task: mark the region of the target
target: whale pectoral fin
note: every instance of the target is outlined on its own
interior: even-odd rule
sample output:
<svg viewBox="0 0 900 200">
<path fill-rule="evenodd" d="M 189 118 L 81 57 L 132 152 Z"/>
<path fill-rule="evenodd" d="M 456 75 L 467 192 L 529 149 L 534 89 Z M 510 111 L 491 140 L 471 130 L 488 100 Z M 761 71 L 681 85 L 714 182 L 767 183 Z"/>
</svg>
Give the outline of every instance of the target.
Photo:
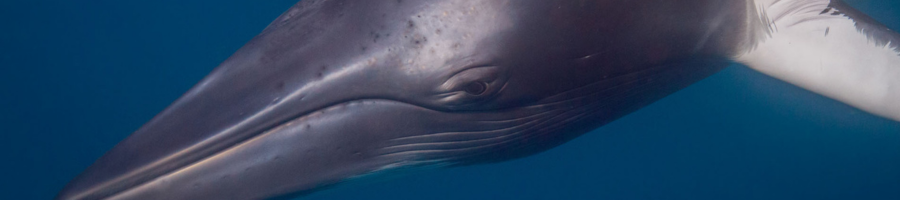
<svg viewBox="0 0 900 200">
<path fill-rule="evenodd" d="M 735 60 L 763 73 L 880 116 L 900 121 L 900 35 L 840 1 L 818 0 L 756 0 L 756 12 L 759 20 L 756 32 L 760 37 L 742 53 L 736 56 Z"/>
</svg>

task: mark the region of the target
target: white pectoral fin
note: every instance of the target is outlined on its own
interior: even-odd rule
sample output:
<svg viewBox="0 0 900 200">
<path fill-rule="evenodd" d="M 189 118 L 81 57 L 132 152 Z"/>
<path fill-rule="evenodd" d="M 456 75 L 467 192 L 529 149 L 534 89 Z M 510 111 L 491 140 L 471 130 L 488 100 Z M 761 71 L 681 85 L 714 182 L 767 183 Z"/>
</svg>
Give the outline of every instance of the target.
<svg viewBox="0 0 900 200">
<path fill-rule="evenodd" d="M 736 60 L 758 71 L 877 115 L 900 121 L 900 45 L 898 39 L 900 35 L 865 17 L 856 17 L 861 13 L 841 3 L 824 0 L 757 0 L 762 21 L 768 34 L 745 53 L 737 56 Z"/>
</svg>

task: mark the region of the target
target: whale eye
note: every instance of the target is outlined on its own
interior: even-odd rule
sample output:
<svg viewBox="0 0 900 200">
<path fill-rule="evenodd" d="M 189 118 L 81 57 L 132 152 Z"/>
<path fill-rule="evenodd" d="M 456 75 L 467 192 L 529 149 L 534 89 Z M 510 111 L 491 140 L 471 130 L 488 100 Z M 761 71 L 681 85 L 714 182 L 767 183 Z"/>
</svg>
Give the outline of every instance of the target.
<svg viewBox="0 0 900 200">
<path fill-rule="evenodd" d="M 507 78 L 499 66 L 480 66 L 464 69 L 451 75 L 444 83 L 437 88 L 437 96 L 444 105 L 456 108 L 471 107 L 476 106 L 480 103 L 487 102 L 497 96 L 503 89 Z"/>
<path fill-rule="evenodd" d="M 487 90 L 488 84 L 482 81 L 475 81 L 477 82 L 473 82 L 466 85 L 464 91 L 469 94 L 471 95 L 475 95 L 476 96 L 484 94 Z"/>
</svg>

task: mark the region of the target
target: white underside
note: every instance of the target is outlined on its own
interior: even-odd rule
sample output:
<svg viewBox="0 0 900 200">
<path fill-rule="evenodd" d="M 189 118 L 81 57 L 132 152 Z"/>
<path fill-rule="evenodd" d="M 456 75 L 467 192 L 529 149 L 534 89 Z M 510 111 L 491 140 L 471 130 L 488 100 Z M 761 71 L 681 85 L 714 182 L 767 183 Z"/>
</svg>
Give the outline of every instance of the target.
<svg viewBox="0 0 900 200">
<path fill-rule="evenodd" d="M 771 35 L 747 53 L 739 56 L 735 59 L 758 71 L 823 95 L 843 102 L 874 114 L 900 121 L 900 53 L 886 45 L 878 45 L 857 29 L 853 20 L 843 15 L 819 14 L 828 7 L 829 0 L 755 0 L 760 13 L 770 23 Z"/>
</svg>

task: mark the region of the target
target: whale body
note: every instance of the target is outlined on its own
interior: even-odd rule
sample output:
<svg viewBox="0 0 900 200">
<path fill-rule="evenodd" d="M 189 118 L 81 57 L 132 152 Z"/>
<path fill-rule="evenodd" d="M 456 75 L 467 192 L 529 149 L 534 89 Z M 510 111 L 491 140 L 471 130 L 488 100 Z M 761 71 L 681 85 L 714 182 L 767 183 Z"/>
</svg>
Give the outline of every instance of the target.
<svg viewBox="0 0 900 200">
<path fill-rule="evenodd" d="M 841 2 L 825 0 L 643 0 L 522 0 L 304 0 L 292 7 L 176 102 L 111 150 L 61 191 L 57 199 L 254 199 L 295 197 L 362 177 L 424 167 L 448 167 L 497 162 L 523 157 L 550 149 L 637 110 L 706 77 L 735 62 L 885 118 L 900 120 L 900 73 L 900 35 Z"/>
</svg>

